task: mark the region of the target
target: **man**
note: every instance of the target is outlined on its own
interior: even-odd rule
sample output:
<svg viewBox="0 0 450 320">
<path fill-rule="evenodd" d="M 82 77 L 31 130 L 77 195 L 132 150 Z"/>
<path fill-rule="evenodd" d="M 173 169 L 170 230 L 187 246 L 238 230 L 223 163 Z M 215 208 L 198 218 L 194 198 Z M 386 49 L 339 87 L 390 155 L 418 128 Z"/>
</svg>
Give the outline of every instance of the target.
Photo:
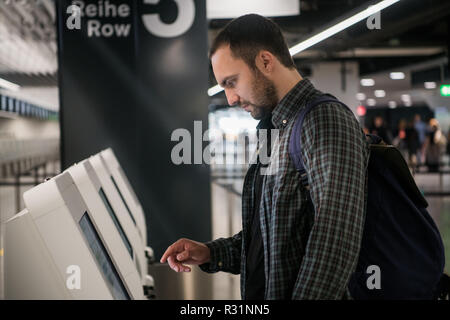
<svg viewBox="0 0 450 320">
<path fill-rule="evenodd" d="M 383 117 L 379 115 L 375 117 L 373 121 L 373 125 L 370 130 L 370 133 L 378 136 L 382 138 L 384 142 L 388 144 L 392 144 L 393 139 L 392 134 L 385 124 L 384 121 Z M 400 132 L 399 135 L 400 137 Z"/>
<path fill-rule="evenodd" d="M 419 147 L 417 151 L 417 156 L 418 164 L 423 164 L 425 159 L 423 154 L 422 151 L 423 146 L 425 142 L 428 131 L 428 128 L 426 123 L 422 121 L 421 117 L 419 114 L 415 114 L 414 119 L 414 127 L 416 130 L 418 134 L 419 138 Z"/>
<path fill-rule="evenodd" d="M 419 141 L 420 147 L 422 146 L 425 141 L 427 132 L 427 125 L 421 120 L 421 116 L 419 114 L 415 114 L 414 119 L 414 126 L 418 133 L 419 137 Z"/>
<path fill-rule="evenodd" d="M 257 128 L 275 128 L 279 133 L 279 139 L 270 160 L 278 156 L 278 166 L 275 174 L 262 175 L 260 162 L 250 166 L 244 181 L 242 201 L 242 231 L 230 238 L 201 243 L 186 239 L 180 239 L 169 247 L 161 258 L 162 263 L 168 262 L 171 268 L 179 273 L 192 270 L 186 265 L 199 265 L 204 272 L 223 271 L 241 275 L 241 294 L 243 299 L 341 299 L 350 298 L 347 287 L 349 279 L 356 267 L 361 243 L 365 212 L 366 172 L 369 152 L 363 131 L 352 112 L 337 103 L 324 103 L 314 108 L 305 118 L 301 135 L 302 155 L 308 175 L 309 191 L 301 185 L 300 178 L 289 155 L 288 145 L 293 125 L 300 110 L 312 99 L 322 94 L 298 73 L 279 28 L 272 21 L 257 15 L 246 15 L 231 21 L 219 34 L 212 44 L 210 57 L 216 80 L 224 89 L 229 105 L 240 105 L 255 118 L 261 120 Z"/>
</svg>

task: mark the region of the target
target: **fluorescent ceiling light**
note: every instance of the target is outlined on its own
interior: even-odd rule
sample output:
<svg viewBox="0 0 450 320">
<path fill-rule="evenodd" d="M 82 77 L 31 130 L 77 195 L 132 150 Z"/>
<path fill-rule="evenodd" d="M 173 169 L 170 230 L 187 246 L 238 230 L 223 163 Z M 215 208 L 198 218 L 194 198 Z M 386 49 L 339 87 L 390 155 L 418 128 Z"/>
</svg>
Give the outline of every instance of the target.
<svg viewBox="0 0 450 320">
<path fill-rule="evenodd" d="M 374 99 L 367 99 L 367 101 L 366 101 L 368 106 L 376 106 L 376 100 Z"/>
<path fill-rule="evenodd" d="M 361 82 L 361 86 L 374 86 L 375 84 L 375 83 L 374 79 L 373 79 L 367 78 L 369 79 L 361 79 L 360 84 Z"/>
<path fill-rule="evenodd" d="M 209 89 L 208 90 L 208 95 L 211 96 L 212 96 L 222 91 L 224 89 L 219 85 L 215 85 L 217 86 L 212 87 Z"/>
<path fill-rule="evenodd" d="M 360 101 L 362 101 L 366 99 L 366 95 L 363 93 L 357 93 L 356 95 L 356 99 Z"/>
<path fill-rule="evenodd" d="M 382 98 L 386 96 L 386 94 L 384 90 L 375 90 L 374 93 L 375 97 L 380 98 Z"/>
<path fill-rule="evenodd" d="M 404 102 L 408 102 L 409 101 L 410 103 L 411 99 L 411 96 L 408 94 L 402 94 L 401 96 L 401 100 Z"/>
<path fill-rule="evenodd" d="M 391 72 L 390 74 L 390 78 L 394 80 L 401 80 L 405 78 L 405 74 L 402 72 Z"/>
<path fill-rule="evenodd" d="M 401 0 L 384 0 L 354 15 L 331 27 L 306 40 L 301 42 L 294 46 L 289 49 L 291 56 L 293 56 L 302 51 L 324 40 L 345 29 L 349 27 L 390 6 L 395 3 Z M 211 91 L 216 94 L 224 89 L 222 88 L 218 92 L 217 90 Z M 239 5 L 245 2 L 240 0 Z M 208 89 L 208 94 L 210 92 Z"/>
<path fill-rule="evenodd" d="M 435 89 L 437 85 L 436 86 L 436 82 L 424 82 L 424 87 L 427 89 Z"/>
<path fill-rule="evenodd" d="M 8 81 L 1 78 L 0 79 L 0 87 L 4 88 L 8 90 L 14 91 L 18 91 L 20 88 L 20 86 L 11 82 Z"/>
<path fill-rule="evenodd" d="M 409 107 L 413 106 L 412 105 L 412 102 L 410 101 L 404 101 L 404 106 Z"/>
<path fill-rule="evenodd" d="M 207 19 L 221 19 L 234 18 L 246 14 L 253 13 L 268 17 L 291 16 L 299 15 L 300 11 L 300 1 L 296 0 L 244 0 L 246 1 L 238 0 L 207 0 L 206 6 L 207 10 Z"/>
<path fill-rule="evenodd" d="M 393 109 L 397 107 L 397 103 L 394 101 L 390 101 L 388 102 L 389 108 Z"/>
<path fill-rule="evenodd" d="M 292 56 L 322 41 L 357 23 L 358 22 L 363 20 L 387 7 L 401 0 L 385 0 L 380 2 L 375 5 L 371 6 L 364 10 L 327 29 L 312 37 L 296 45 L 289 50 Z"/>
</svg>

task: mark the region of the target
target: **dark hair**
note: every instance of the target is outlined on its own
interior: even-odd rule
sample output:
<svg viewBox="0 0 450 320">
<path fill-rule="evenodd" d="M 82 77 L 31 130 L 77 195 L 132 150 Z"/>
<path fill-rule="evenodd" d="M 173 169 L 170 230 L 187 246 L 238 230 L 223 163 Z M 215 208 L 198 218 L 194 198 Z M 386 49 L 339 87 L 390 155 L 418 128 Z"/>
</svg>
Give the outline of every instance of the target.
<svg viewBox="0 0 450 320">
<path fill-rule="evenodd" d="M 249 14 L 237 18 L 228 23 L 219 33 L 213 42 L 209 54 L 210 59 L 218 49 L 224 45 L 229 45 L 234 57 L 243 59 L 252 69 L 256 69 L 255 61 L 256 55 L 262 50 L 266 50 L 272 53 L 285 66 L 289 68 L 296 68 L 284 38 L 278 25 L 266 18 L 255 14 Z"/>
</svg>

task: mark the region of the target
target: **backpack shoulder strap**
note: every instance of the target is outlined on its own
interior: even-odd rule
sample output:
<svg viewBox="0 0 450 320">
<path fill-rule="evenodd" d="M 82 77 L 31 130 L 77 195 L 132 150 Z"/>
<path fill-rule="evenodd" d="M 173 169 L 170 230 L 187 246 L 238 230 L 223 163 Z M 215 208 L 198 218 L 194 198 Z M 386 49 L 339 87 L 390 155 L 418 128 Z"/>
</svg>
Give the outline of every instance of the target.
<svg viewBox="0 0 450 320">
<path fill-rule="evenodd" d="M 306 116 L 312 109 L 318 105 L 325 103 L 339 103 L 348 108 L 346 105 L 338 100 L 333 96 L 329 94 L 324 94 L 318 96 L 307 102 L 307 105 L 299 113 L 292 130 L 289 143 L 289 152 L 290 156 L 293 161 L 295 167 L 300 174 L 301 180 L 302 185 L 308 188 L 308 184 L 307 175 L 302 158 L 301 151 L 302 148 L 301 143 L 301 133 L 304 120 Z"/>
</svg>

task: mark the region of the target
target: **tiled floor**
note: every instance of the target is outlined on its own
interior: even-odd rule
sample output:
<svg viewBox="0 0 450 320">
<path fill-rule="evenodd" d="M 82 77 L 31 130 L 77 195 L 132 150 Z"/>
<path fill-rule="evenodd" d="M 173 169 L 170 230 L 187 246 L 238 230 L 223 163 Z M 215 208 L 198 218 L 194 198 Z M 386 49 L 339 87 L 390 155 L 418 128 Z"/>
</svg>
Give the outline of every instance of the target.
<svg viewBox="0 0 450 320">
<path fill-rule="evenodd" d="M 440 186 L 439 177 L 437 174 L 433 174 L 421 175 L 419 174 L 415 176 L 416 183 L 423 192 L 431 191 L 448 192 L 448 195 L 444 196 L 427 196 L 426 198 L 429 204 L 428 211 L 433 218 L 439 229 L 444 243 L 446 260 L 446 272 L 450 274 L 450 174 L 443 175 L 442 186 Z"/>
</svg>

